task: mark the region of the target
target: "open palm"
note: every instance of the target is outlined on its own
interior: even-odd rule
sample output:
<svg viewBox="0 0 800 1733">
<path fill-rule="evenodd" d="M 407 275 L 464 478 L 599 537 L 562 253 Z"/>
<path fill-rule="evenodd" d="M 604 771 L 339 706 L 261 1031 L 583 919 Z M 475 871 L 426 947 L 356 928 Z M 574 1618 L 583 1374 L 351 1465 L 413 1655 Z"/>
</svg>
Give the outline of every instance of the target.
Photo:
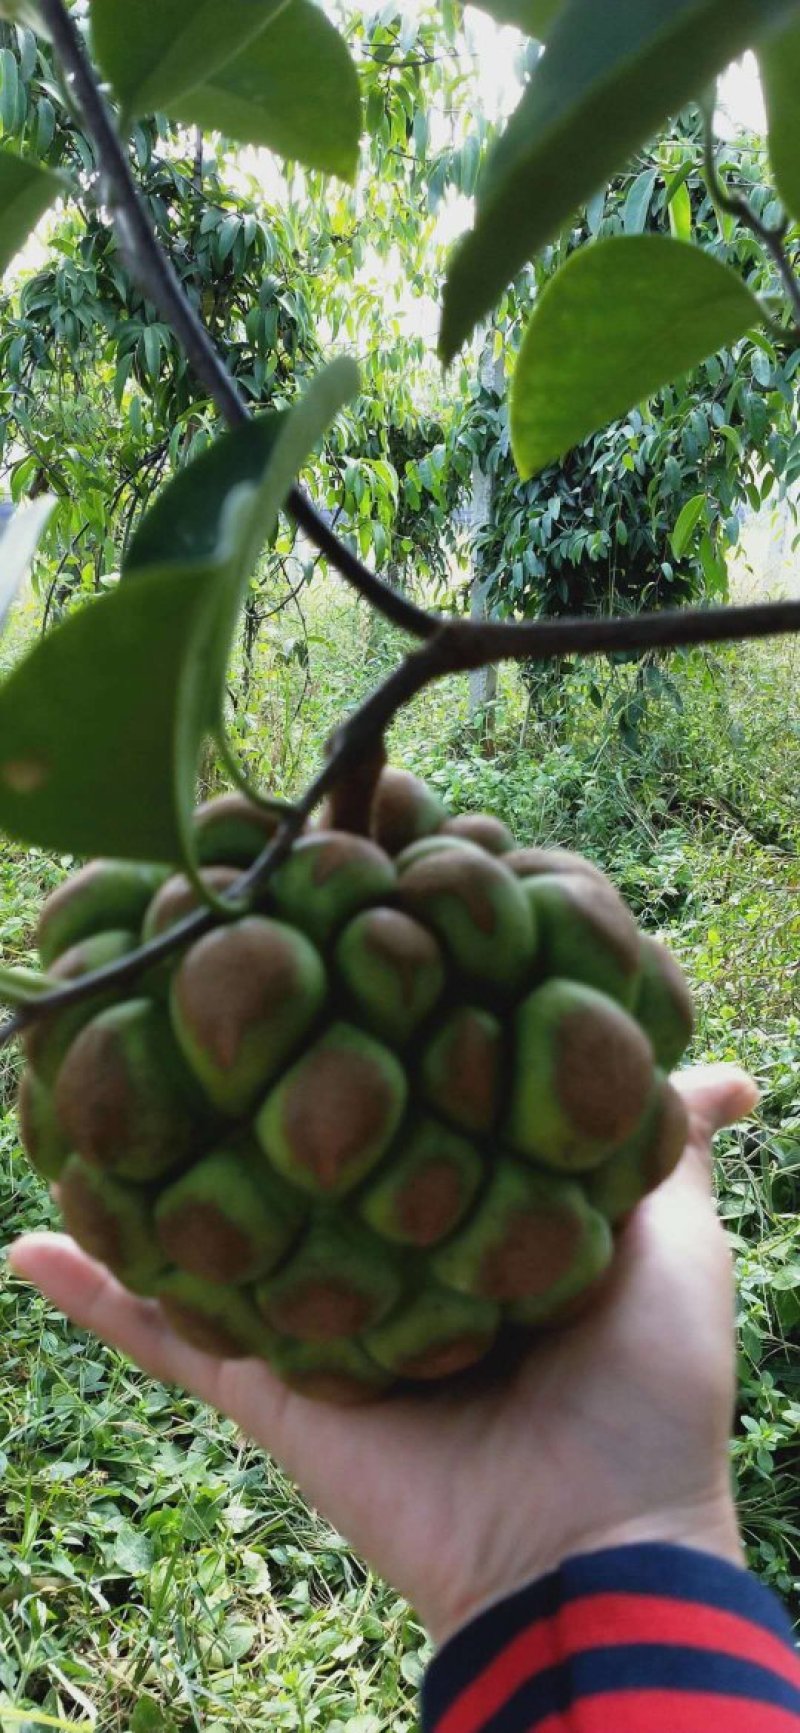
<svg viewBox="0 0 800 1733">
<path fill-rule="evenodd" d="M 739 1561 L 739 1543 L 729 1487 L 727 1448 L 734 1394 L 733 1287 L 730 1257 L 712 1199 L 710 1145 L 714 1131 L 752 1109 L 757 1094 L 751 1081 L 737 1070 L 720 1067 L 682 1073 L 676 1080 L 690 1111 L 690 1134 L 685 1155 L 674 1177 L 636 1211 L 621 1236 L 614 1274 L 588 1314 L 570 1328 L 540 1339 L 502 1381 L 467 1378 L 443 1390 L 350 1411 L 324 1406 L 288 1391 L 260 1361 L 219 1361 L 188 1346 L 174 1334 L 155 1303 L 135 1299 L 64 1236 L 40 1234 L 21 1239 L 12 1251 L 12 1266 L 71 1317 L 163 1380 L 178 1383 L 227 1414 L 278 1459 L 313 1503 L 415 1606 L 435 1637 L 441 1640 L 479 1606 L 530 1580 L 575 1552 L 640 1539 L 683 1540 Z"/>
</svg>

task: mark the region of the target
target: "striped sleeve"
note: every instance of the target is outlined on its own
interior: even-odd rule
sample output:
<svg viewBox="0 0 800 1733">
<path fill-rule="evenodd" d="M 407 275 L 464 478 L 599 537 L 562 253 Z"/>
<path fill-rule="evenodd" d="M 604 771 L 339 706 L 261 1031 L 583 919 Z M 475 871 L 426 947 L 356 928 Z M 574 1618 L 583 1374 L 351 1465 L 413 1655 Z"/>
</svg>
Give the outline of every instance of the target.
<svg viewBox="0 0 800 1733">
<path fill-rule="evenodd" d="M 694 1733 L 800 1733 L 800 1665 L 788 1618 L 779 1601 L 750 1574 L 710 1555 L 682 1547 L 656 1544 L 620 1548 L 574 1558 L 550 1575 L 486 1610 L 451 1638 L 433 1660 L 423 1687 L 423 1733 Z"/>
</svg>

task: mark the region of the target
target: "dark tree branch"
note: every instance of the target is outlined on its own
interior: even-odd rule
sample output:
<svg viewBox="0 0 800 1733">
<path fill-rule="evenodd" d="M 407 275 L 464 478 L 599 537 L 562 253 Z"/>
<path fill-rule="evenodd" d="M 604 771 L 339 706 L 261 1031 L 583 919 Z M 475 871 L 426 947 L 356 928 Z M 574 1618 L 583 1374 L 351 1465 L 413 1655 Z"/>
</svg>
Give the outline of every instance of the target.
<svg viewBox="0 0 800 1733">
<path fill-rule="evenodd" d="M 519 625 L 490 622 L 477 625 L 467 620 L 441 625 L 428 643 L 411 652 L 383 683 L 374 690 L 332 737 L 326 762 L 286 816 L 274 838 L 251 867 L 222 897 L 240 909 L 244 900 L 254 904 L 271 876 L 284 860 L 314 810 L 348 770 L 357 765 L 376 745 L 400 710 L 423 689 L 443 677 L 468 671 L 496 660 L 550 660 L 556 656 L 677 648 L 800 632 L 800 602 L 783 602 L 744 608 L 682 610 L 624 618 L 568 619 Z M 154 965 L 211 929 L 219 919 L 218 911 L 207 908 L 189 916 L 166 933 L 104 969 L 37 997 L 0 1027 L 0 1049 L 36 1019 L 59 1012 L 107 990 L 117 990 Z"/>
<path fill-rule="evenodd" d="M 41 0 L 41 11 L 68 82 L 98 156 L 103 201 L 107 204 L 127 270 L 177 335 L 193 369 L 229 426 L 240 426 L 250 418 L 248 408 L 201 321 L 186 298 L 173 267 L 157 241 L 142 202 L 130 166 L 74 22 L 61 0 Z M 418 638 L 430 637 L 437 625 L 425 612 L 392 591 L 339 540 L 302 489 L 295 484 L 286 503 L 297 524 L 357 591 L 395 624 Z"/>
</svg>

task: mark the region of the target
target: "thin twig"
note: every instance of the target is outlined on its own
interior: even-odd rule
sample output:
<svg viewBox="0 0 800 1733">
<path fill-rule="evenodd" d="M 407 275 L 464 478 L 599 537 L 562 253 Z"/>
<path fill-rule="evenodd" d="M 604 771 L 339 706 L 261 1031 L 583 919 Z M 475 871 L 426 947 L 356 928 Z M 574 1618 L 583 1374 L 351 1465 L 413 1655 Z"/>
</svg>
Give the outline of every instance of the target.
<svg viewBox="0 0 800 1733">
<path fill-rule="evenodd" d="M 126 156 L 77 29 L 62 0 L 41 0 L 41 11 L 68 82 L 98 155 L 102 196 L 108 208 L 127 270 L 176 334 L 195 373 L 229 426 L 236 427 L 250 420 L 250 412 L 197 313 L 186 298 L 178 278 L 152 228 Z M 409 634 L 425 640 L 436 631 L 436 620 L 388 587 L 341 542 L 303 490 L 295 484 L 285 503 L 298 525 L 347 581 L 372 605 Z"/>
<path fill-rule="evenodd" d="M 792 308 L 796 325 L 800 333 L 800 282 L 787 255 L 783 244 L 787 228 L 785 221 L 774 227 L 767 224 L 760 218 L 744 195 L 730 192 L 724 185 L 718 170 L 716 155 L 716 142 L 713 126 L 713 111 L 707 103 L 703 108 L 705 173 L 713 201 L 723 210 L 736 218 L 753 233 L 775 264 Z M 792 334 L 783 331 L 784 336 Z"/>
</svg>

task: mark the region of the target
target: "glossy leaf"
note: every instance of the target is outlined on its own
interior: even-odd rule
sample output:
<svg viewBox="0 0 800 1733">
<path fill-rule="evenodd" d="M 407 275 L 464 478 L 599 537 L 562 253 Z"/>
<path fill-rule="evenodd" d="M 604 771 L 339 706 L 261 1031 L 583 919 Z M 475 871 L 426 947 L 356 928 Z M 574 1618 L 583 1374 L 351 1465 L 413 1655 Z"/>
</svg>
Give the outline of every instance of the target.
<svg viewBox="0 0 800 1733">
<path fill-rule="evenodd" d="M 564 0 L 475 0 L 482 10 L 488 13 L 501 25 L 512 25 L 538 41 L 546 42 L 556 16 Z"/>
<path fill-rule="evenodd" d="M 149 572 L 138 584 L 123 587 L 84 607 L 40 642 L 0 689 L 0 823 L 9 834 L 46 848 L 150 860 L 176 861 L 180 854 L 180 832 L 175 807 L 172 753 L 181 698 L 180 674 L 193 654 L 197 618 L 221 574 L 212 566 Z"/>
<path fill-rule="evenodd" d="M 357 74 L 344 40 L 312 0 L 293 0 L 245 50 L 169 107 L 173 119 L 220 133 L 240 143 L 267 147 L 284 158 L 352 180 L 356 169 L 361 128 L 361 107 Z"/>
<path fill-rule="evenodd" d="M 42 535 L 56 503 L 53 496 L 44 495 L 15 514 L 0 540 L 0 635 L 2 633 L 18 590 L 28 573 Z"/>
<path fill-rule="evenodd" d="M 227 660 L 238 611 L 255 559 L 272 529 L 291 482 L 330 419 L 352 393 L 359 377 L 353 363 L 341 360 L 321 374 L 296 409 L 285 413 L 268 441 L 260 430 L 252 436 L 262 458 L 237 464 L 248 429 L 223 437 L 233 445 L 225 463 L 217 449 L 198 460 L 199 482 L 188 469 L 159 500 L 160 526 L 140 532 L 138 547 L 155 560 L 114 591 L 87 605 L 39 643 L 0 689 L 0 824 L 12 835 L 47 848 L 169 862 L 183 858 L 201 747 L 219 713 Z M 193 540 L 187 522 L 204 489 L 210 493 L 209 469 L 215 481 L 214 504 L 202 506 L 202 525 Z M 166 536 L 171 500 L 173 525 L 183 556 L 178 564 Z"/>
<path fill-rule="evenodd" d="M 489 158 L 478 188 L 476 225 L 453 252 L 444 297 L 439 353 L 448 362 L 524 263 L 535 255 L 671 113 L 676 113 L 734 58 L 796 12 L 799 0 L 794 0 L 671 0 L 565 0 L 552 29 L 548 49 L 535 68 L 519 106 Z"/>
<path fill-rule="evenodd" d="M 98 63 L 128 117 L 133 117 L 164 109 L 194 85 L 204 81 L 249 44 L 289 0 L 126 0 L 91 0 L 92 43 Z"/>
<path fill-rule="evenodd" d="M 671 549 L 676 560 L 681 560 L 689 548 L 694 533 L 704 514 L 707 503 L 707 495 L 703 492 L 695 495 L 686 502 L 679 515 L 671 537 Z"/>
<path fill-rule="evenodd" d="M 770 158 L 778 192 L 788 212 L 796 219 L 800 219 L 800 22 L 795 22 L 792 27 L 765 43 L 761 56 L 761 72 L 768 117 Z"/>
<path fill-rule="evenodd" d="M 212 558 L 219 542 L 221 518 L 226 501 L 237 485 L 260 482 L 285 419 L 279 413 L 260 417 L 220 437 L 164 487 L 142 521 L 130 543 L 121 569 L 124 581 L 155 565 L 178 565 Z"/>
<path fill-rule="evenodd" d="M 657 170 L 645 170 L 635 179 L 628 194 L 622 214 L 623 227 L 626 234 L 641 234 L 645 229 L 657 178 Z"/>
<path fill-rule="evenodd" d="M 624 413 L 722 347 L 733 343 L 762 318 L 758 302 L 734 272 L 697 248 L 659 235 L 605 239 L 577 251 L 542 293 L 525 334 L 514 379 L 511 413 L 512 448 L 520 473 L 527 478 L 560 457 L 594 431 Z"/>
<path fill-rule="evenodd" d="M 4 272 L 23 245 L 43 214 L 59 195 L 65 191 L 66 183 L 61 177 L 44 169 L 37 163 L 19 156 L 10 150 L 2 149 L 0 153 L 0 272 Z"/>
</svg>

